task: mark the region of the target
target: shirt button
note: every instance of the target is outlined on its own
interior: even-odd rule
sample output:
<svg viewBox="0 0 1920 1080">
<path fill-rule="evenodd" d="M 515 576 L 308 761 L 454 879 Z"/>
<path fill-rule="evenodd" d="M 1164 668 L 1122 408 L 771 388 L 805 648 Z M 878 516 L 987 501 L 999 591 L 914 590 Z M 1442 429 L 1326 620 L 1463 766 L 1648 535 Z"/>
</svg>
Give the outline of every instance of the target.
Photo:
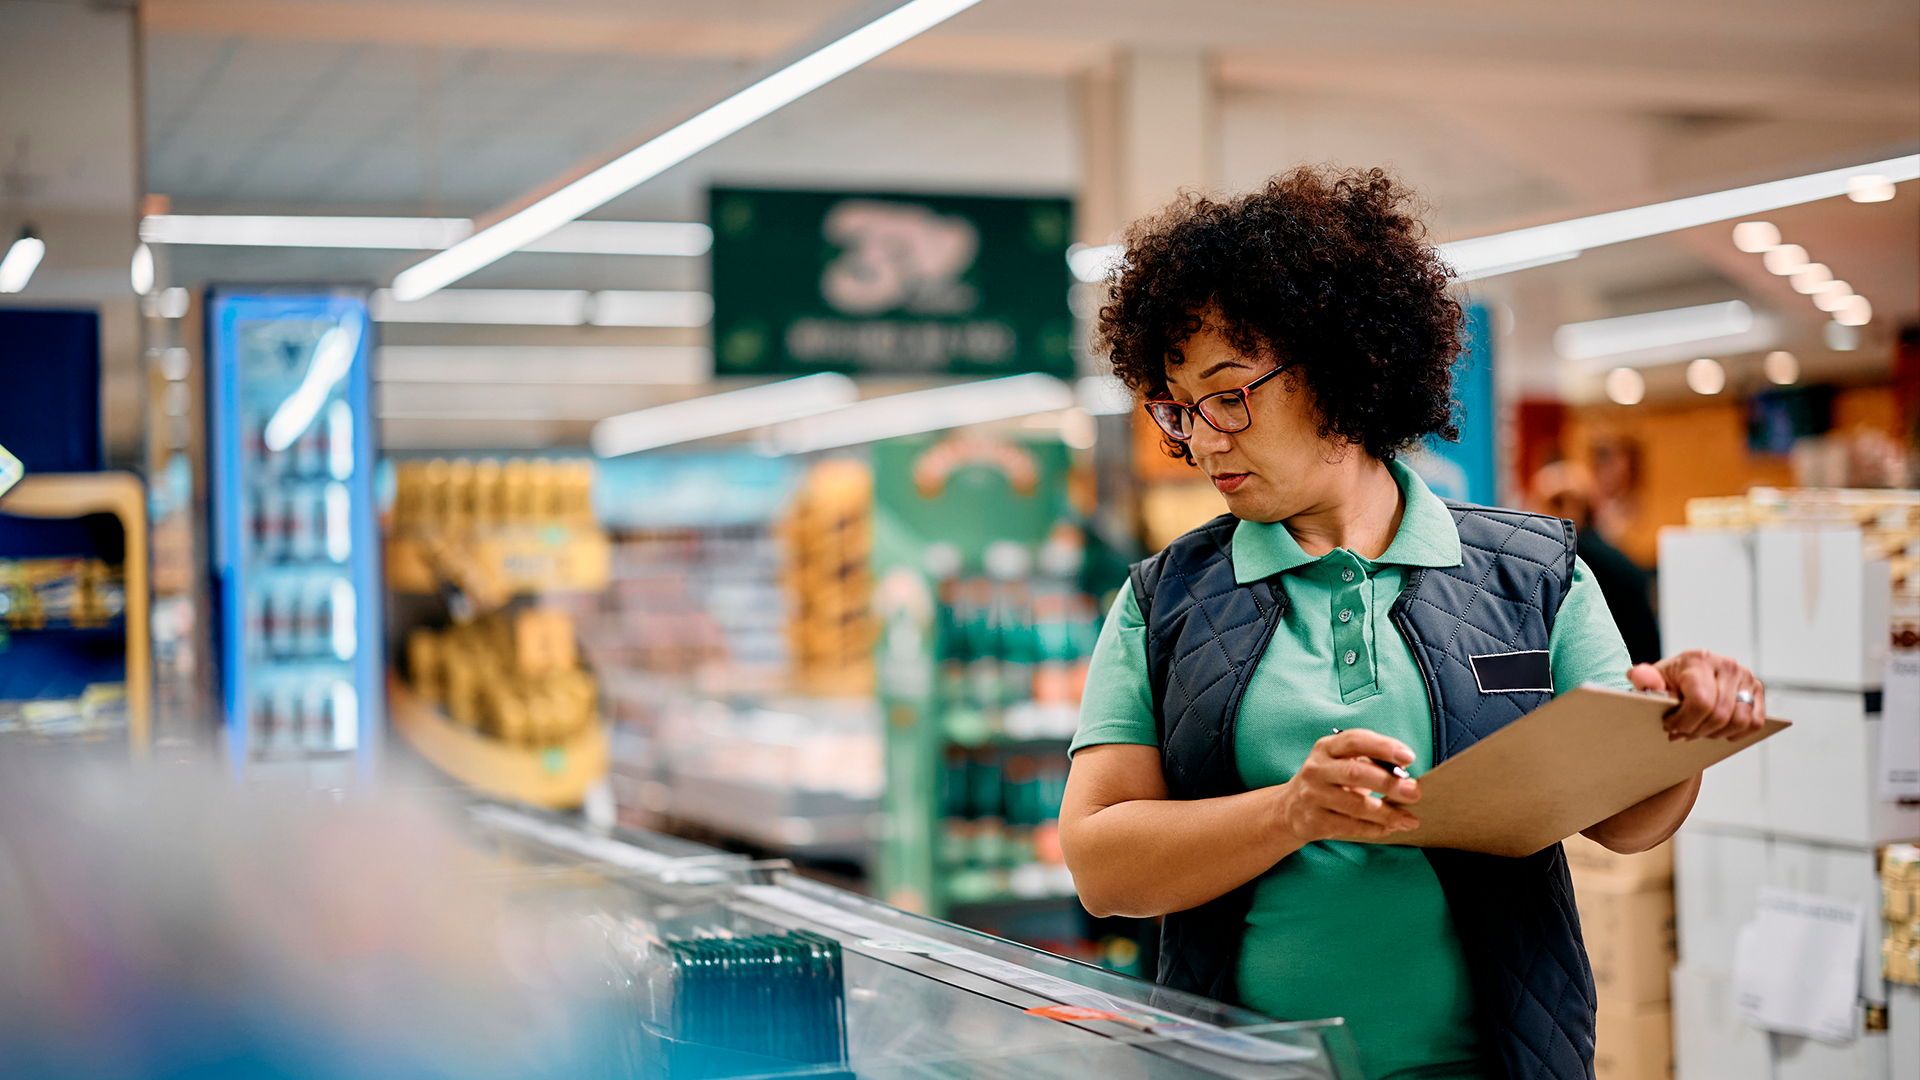
<svg viewBox="0 0 1920 1080">
<path fill-rule="evenodd" d="M 1352 613 L 1350 609 L 1342 609 L 1338 615 L 1339 622 L 1346 623 L 1351 621 Z"/>
<path fill-rule="evenodd" d="M 1347 569 L 1342 572 L 1342 580 L 1345 582 L 1349 582 L 1353 581 L 1355 575 L 1353 569 Z"/>
<path fill-rule="evenodd" d="M 1354 665 L 1357 659 L 1357 652 L 1353 650 L 1348 650 L 1344 656 L 1344 662 L 1348 665 Z"/>
</svg>

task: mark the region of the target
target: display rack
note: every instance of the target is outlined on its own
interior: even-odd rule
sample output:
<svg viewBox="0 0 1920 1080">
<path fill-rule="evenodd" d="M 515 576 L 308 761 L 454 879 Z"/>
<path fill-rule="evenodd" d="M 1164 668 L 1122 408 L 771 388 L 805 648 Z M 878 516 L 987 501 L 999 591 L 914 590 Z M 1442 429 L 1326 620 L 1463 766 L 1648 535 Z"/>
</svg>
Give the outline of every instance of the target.
<svg viewBox="0 0 1920 1080">
<path fill-rule="evenodd" d="M 111 514 L 119 521 L 125 537 L 123 571 L 125 605 L 121 620 L 125 643 L 125 687 L 128 743 L 135 756 L 145 755 L 151 741 L 152 681 L 146 497 L 144 484 L 132 473 L 110 471 L 106 472 L 27 474 L 0 498 L 0 513 L 43 519 L 64 519 L 99 513 Z"/>
<path fill-rule="evenodd" d="M 580 665 L 574 614 L 551 604 L 557 597 L 603 591 L 608 583 L 609 541 L 595 522 L 591 500 L 592 464 L 582 459 L 489 458 L 400 462 L 395 470 L 394 501 L 385 526 L 386 582 L 395 597 L 396 623 L 404 664 L 388 674 L 388 694 L 395 729 L 412 749 L 441 771 L 482 792 L 546 808 L 577 808 L 609 774 L 609 741 L 597 699 L 596 679 Z"/>
</svg>

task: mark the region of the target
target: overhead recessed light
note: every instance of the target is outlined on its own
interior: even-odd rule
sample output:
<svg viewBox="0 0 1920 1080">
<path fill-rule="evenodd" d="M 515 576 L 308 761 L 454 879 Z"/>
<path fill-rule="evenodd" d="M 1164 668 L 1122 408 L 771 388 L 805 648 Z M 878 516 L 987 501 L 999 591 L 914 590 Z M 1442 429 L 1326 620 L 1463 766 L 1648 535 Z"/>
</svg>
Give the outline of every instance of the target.
<svg viewBox="0 0 1920 1080">
<path fill-rule="evenodd" d="M 1769 381 L 1777 385 L 1789 385 L 1798 381 L 1800 374 L 1800 366 L 1796 356 L 1792 352 L 1782 351 L 1774 351 L 1767 354 L 1763 361 L 1763 372 Z"/>
<path fill-rule="evenodd" d="M 1749 253 L 1762 253 L 1782 243 L 1779 229 L 1768 221 L 1750 221 L 1737 224 L 1733 230 L 1733 242 L 1737 249 Z"/>
<path fill-rule="evenodd" d="M 145 242 L 178 245 L 246 246 L 361 249 L 441 250 L 473 234 L 473 221 L 463 218 L 207 215 L 151 215 L 140 221 L 140 235 Z M 712 235 L 710 227 L 698 222 L 573 221 L 520 248 L 528 252 L 662 256 L 699 256 L 710 250 Z"/>
<path fill-rule="evenodd" d="M 1609 399 L 1620 405 L 1636 405 L 1644 398 L 1645 388 L 1645 379 L 1639 371 L 1630 367 L 1617 367 L 1608 372 L 1604 381 L 1604 388 Z"/>
<path fill-rule="evenodd" d="M 1781 244 L 1766 251 L 1763 256 L 1763 264 L 1768 271 L 1776 275 L 1785 276 L 1790 275 L 1798 271 L 1809 263 L 1809 256 L 1805 248 L 1796 244 Z"/>
<path fill-rule="evenodd" d="M 1849 298 L 1846 305 L 1834 313 L 1834 321 L 1846 326 L 1855 327 L 1865 325 L 1872 320 L 1872 308 L 1870 302 L 1864 297 L 1856 295 Z"/>
<path fill-rule="evenodd" d="M 151 249 L 144 242 L 136 246 L 130 262 L 130 284 L 135 294 L 143 296 L 151 292 L 155 284 L 155 264 Z"/>
<path fill-rule="evenodd" d="M 1854 175 L 1849 178 L 1847 195 L 1850 200 L 1859 203 L 1868 203 L 1888 201 L 1894 198 L 1896 193 L 1895 185 L 1889 177 L 1875 173 Z"/>
<path fill-rule="evenodd" d="M 24 289 L 44 256 L 46 244 L 34 234 L 30 227 L 23 227 L 20 236 L 10 247 L 4 257 L 0 257 L 0 293 L 18 293 Z"/>
<path fill-rule="evenodd" d="M 1828 267 L 1820 263 L 1810 263 L 1789 276 L 1789 283 L 1798 293 L 1809 294 L 1821 291 L 1826 284 L 1833 280 L 1833 275 Z"/>
<path fill-rule="evenodd" d="M 1698 358 L 1689 363 L 1686 370 L 1686 382 L 1690 389 L 1702 395 L 1716 395 L 1724 389 L 1726 382 L 1725 370 L 1719 362 L 1711 358 Z"/>
<path fill-rule="evenodd" d="M 1828 283 L 1826 287 L 1811 296 L 1813 304 L 1822 311 L 1836 312 L 1846 307 L 1854 295 L 1850 286 L 1847 282 L 1836 279 Z"/>
</svg>

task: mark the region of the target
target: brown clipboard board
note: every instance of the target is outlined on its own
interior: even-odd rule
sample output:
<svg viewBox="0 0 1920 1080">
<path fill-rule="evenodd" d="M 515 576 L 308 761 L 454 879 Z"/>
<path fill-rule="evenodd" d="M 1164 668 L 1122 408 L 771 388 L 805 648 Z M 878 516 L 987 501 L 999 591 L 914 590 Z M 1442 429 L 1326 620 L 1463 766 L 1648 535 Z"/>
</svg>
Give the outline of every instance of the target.
<svg viewBox="0 0 1920 1080">
<path fill-rule="evenodd" d="M 1450 848 L 1514 857 L 1531 855 L 1676 784 L 1790 726 L 1790 722 L 1768 718 L 1762 730 L 1739 740 L 1711 739 L 1669 741 L 1661 721 L 1676 699 L 1658 695 L 1585 687 L 1569 691 L 1445 761 L 1420 777 L 1421 800 L 1406 809 L 1421 821 L 1418 828 L 1373 843 Z"/>
</svg>

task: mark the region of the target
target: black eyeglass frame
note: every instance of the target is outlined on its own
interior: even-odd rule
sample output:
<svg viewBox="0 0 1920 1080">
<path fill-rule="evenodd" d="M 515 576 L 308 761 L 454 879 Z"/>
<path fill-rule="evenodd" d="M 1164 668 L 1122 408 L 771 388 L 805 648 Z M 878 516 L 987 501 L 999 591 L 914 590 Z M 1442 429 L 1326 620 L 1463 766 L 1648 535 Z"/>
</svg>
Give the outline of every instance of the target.
<svg viewBox="0 0 1920 1080">
<path fill-rule="evenodd" d="M 1281 364 L 1237 388 L 1218 392 L 1204 396 L 1191 405 L 1179 402 L 1170 398 L 1155 399 L 1144 402 L 1143 407 L 1154 421 L 1169 437 L 1181 442 L 1189 441 L 1192 436 L 1190 417 L 1196 414 L 1217 431 L 1224 434 L 1237 434 L 1251 427 L 1252 413 L 1248 394 L 1287 368 L 1287 364 Z M 1248 422 L 1236 428 L 1224 427 L 1213 419 L 1205 409 L 1208 402 L 1221 397 L 1239 397 Z M 1190 429 L 1184 434 L 1173 431 L 1155 410 L 1155 406 L 1172 406 L 1188 413 Z"/>
</svg>

